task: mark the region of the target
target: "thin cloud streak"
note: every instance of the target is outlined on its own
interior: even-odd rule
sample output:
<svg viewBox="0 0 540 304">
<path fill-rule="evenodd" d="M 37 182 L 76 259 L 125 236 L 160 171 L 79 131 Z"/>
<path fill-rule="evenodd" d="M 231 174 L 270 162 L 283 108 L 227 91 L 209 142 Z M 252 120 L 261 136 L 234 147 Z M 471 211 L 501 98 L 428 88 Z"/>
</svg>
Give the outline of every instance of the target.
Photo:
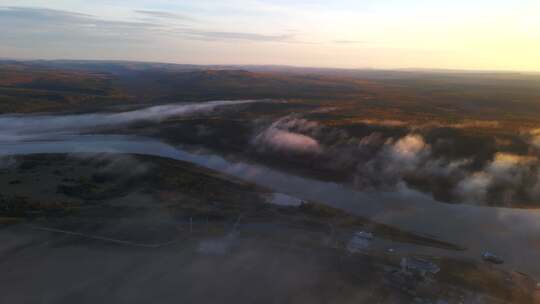
<svg viewBox="0 0 540 304">
<path fill-rule="evenodd" d="M 244 32 L 236 32 L 214 31 L 205 31 L 190 29 L 185 29 L 180 31 L 181 33 L 191 38 L 202 40 L 214 41 L 233 40 L 240 40 L 256 42 L 293 42 L 294 35 L 290 34 L 281 34 L 275 35 L 263 34 Z"/>
<path fill-rule="evenodd" d="M 133 12 L 155 18 L 166 19 L 175 20 L 190 21 L 192 22 L 197 20 L 193 18 L 188 16 L 167 12 L 162 11 L 144 10 L 136 10 Z"/>
<path fill-rule="evenodd" d="M 265 34 L 250 32 L 203 30 L 192 27 L 181 26 L 160 21 L 150 22 L 100 19 L 94 16 L 82 13 L 44 8 L 10 7 L 2 7 L 0 11 L 0 26 L 11 29 L 11 31 L 0 33 L 0 37 L 6 44 L 15 45 L 24 44 L 22 37 L 27 41 L 37 41 L 44 44 L 58 43 L 64 45 L 86 45 L 103 41 L 122 43 L 143 43 L 157 39 L 162 36 L 184 39 L 207 41 L 238 41 L 261 42 L 286 42 L 291 43 L 295 42 L 293 34 Z M 193 21 L 196 19 L 168 12 L 157 11 L 137 10 L 137 13 L 171 21 L 175 19 L 186 21 Z"/>
<path fill-rule="evenodd" d="M 335 40 L 332 42 L 339 44 L 365 44 L 368 42 L 363 41 L 347 40 Z"/>
</svg>

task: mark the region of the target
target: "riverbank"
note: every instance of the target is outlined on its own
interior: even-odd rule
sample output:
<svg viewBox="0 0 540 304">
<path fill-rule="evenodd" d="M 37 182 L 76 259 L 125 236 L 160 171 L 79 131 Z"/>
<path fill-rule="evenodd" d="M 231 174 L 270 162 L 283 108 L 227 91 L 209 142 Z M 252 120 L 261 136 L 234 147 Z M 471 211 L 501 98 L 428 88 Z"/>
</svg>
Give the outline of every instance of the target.
<svg viewBox="0 0 540 304">
<path fill-rule="evenodd" d="M 137 302 L 159 294 L 159 302 L 198 301 L 209 303 L 211 299 L 235 298 L 241 303 L 278 301 L 300 303 L 331 296 L 338 304 L 354 301 L 382 302 L 422 300 L 429 304 L 441 299 L 452 303 L 480 296 L 488 303 L 534 303 L 534 281 L 524 276 L 465 259 L 453 259 L 440 256 L 412 254 L 410 248 L 431 248 L 447 251 L 460 251 L 459 247 L 375 223 L 330 207 L 307 201 L 298 206 L 281 206 L 270 204 L 272 191 L 221 173 L 181 161 L 143 155 L 75 153 L 19 156 L 12 157 L 0 171 L 0 184 L 4 203 L 16 198 L 18 209 L 2 207 L 2 216 L 6 221 L 0 232 L 0 268 L 5 275 L 0 282 L 13 287 L 1 296 L 5 302 L 20 303 L 41 298 L 58 304 L 83 299 L 102 302 Z M 440 272 L 431 278 L 410 280 L 402 273 L 400 263 L 404 256 L 426 259 L 440 267 Z M 364 248 L 350 248 L 357 231 L 367 231 L 374 236 Z M 216 286 L 213 298 L 195 287 Z M 132 298 L 130 290 L 148 290 L 139 299 Z M 265 293 L 265 286 L 275 286 Z"/>
</svg>

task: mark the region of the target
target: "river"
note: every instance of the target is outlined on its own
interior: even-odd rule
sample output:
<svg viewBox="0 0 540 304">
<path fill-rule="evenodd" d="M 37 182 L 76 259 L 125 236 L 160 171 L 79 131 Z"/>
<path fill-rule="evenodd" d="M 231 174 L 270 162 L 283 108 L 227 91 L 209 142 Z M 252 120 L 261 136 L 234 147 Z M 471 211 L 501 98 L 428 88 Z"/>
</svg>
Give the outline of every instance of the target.
<svg viewBox="0 0 540 304">
<path fill-rule="evenodd" d="M 132 153 L 165 157 L 190 162 L 258 184 L 274 191 L 305 200 L 310 200 L 329 205 L 369 219 L 401 229 L 429 236 L 467 248 L 463 253 L 451 253 L 478 260 L 484 250 L 489 250 L 504 258 L 505 262 L 504 267 L 525 273 L 540 279 L 540 210 L 510 209 L 458 204 L 447 204 L 436 201 L 430 196 L 404 187 L 398 191 L 386 192 L 360 192 L 343 185 L 294 175 L 258 164 L 229 159 L 220 155 L 205 153 L 195 153 L 167 144 L 155 139 L 135 136 L 111 135 L 81 135 L 74 122 L 82 115 L 67 115 L 60 116 L 0 116 L 0 126 L 9 126 L 8 131 L 0 132 L 0 155 L 16 155 L 42 153 Z M 91 114 L 91 118 L 94 122 L 102 120 L 110 124 L 115 123 L 109 114 Z M 58 119 L 63 122 L 62 126 L 54 126 L 46 119 Z M 39 129 L 49 131 L 35 137 Z M 187 115 L 188 111 L 176 111 L 182 115 Z M 21 132 L 17 132 L 16 126 L 20 126 Z M 117 117 L 128 117 L 127 113 Z M 215 108 L 215 103 L 208 108 Z"/>
</svg>

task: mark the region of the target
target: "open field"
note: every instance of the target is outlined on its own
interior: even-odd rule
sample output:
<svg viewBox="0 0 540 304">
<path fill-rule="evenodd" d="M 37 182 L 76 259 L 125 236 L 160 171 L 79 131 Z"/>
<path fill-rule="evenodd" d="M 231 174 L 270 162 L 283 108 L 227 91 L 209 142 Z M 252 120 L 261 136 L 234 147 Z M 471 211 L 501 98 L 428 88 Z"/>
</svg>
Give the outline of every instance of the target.
<svg viewBox="0 0 540 304">
<path fill-rule="evenodd" d="M 139 302 L 157 298 L 164 303 L 180 300 L 210 302 L 224 298 L 248 303 L 252 301 L 308 303 L 315 299 L 330 297 L 338 303 L 350 303 L 356 301 L 408 301 L 417 298 L 425 302 L 443 300 L 453 303 L 473 298 L 482 299 L 480 303 L 535 303 L 535 282 L 524 275 L 507 272 L 471 261 L 430 256 L 424 257 L 439 265 L 441 271 L 427 281 L 418 278 L 405 283 L 399 269 L 400 258 L 406 253 L 384 251 L 394 242 L 452 250 L 461 250 L 455 246 L 428 239 L 352 216 L 332 208 L 307 202 L 299 206 L 278 206 L 269 203 L 270 191 L 187 163 L 158 158 L 133 155 L 87 154 L 68 155 L 38 155 L 14 158 L 0 173 L 0 184 L 2 188 L 1 215 L 4 223 L 0 231 L 0 267 L 3 273 L 2 282 L 11 286 L 10 291 L 2 293 L 1 300 L 13 303 L 22 303 L 40 298 L 58 303 L 97 301 L 116 303 Z M 360 230 L 372 232 L 377 238 L 359 253 L 350 251 L 350 236 Z M 198 287 L 210 285 L 216 286 L 214 296 L 209 296 Z M 132 292 L 141 288 L 150 291 L 136 296 Z M 261 292 L 245 294 L 246 286 Z M 273 288 L 263 292 L 271 281 Z M 55 279 L 50 281 L 50 273 L 55 273 Z"/>
</svg>

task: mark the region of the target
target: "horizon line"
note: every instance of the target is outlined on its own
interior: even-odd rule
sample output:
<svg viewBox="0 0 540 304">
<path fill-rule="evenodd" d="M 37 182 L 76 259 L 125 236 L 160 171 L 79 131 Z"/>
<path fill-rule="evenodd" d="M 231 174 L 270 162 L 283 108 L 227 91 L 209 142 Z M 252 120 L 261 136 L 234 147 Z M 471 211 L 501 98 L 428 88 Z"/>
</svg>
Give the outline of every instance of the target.
<svg viewBox="0 0 540 304">
<path fill-rule="evenodd" d="M 204 63 L 183 63 L 168 61 L 153 61 L 139 60 L 117 59 L 67 59 L 57 58 L 53 59 L 37 58 L 26 58 L 0 57 L 0 61 L 33 62 L 37 61 L 48 62 L 60 61 L 69 62 L 94 62 L 127 63 L 154 64 L 174 65 L 183 66 L 214 67 L 216 66 L 231 67 L 277 67 L 297 69 L 309 69 L 332 70 L 355 71 L 380 71 L 413 72 L 452 72 L 456 73 L 460 72 L 469 73 L 509 73 L 532 74 L 540 74 L 540 70 L 490 69 L 455 68 L 440 68 L 434 67 L 430 68 L 408 67 L 385 68 L 381 67 L 342 67 L 320 66 L 295 65 L 283 64 L 242 64 Z"/>
</svg>

